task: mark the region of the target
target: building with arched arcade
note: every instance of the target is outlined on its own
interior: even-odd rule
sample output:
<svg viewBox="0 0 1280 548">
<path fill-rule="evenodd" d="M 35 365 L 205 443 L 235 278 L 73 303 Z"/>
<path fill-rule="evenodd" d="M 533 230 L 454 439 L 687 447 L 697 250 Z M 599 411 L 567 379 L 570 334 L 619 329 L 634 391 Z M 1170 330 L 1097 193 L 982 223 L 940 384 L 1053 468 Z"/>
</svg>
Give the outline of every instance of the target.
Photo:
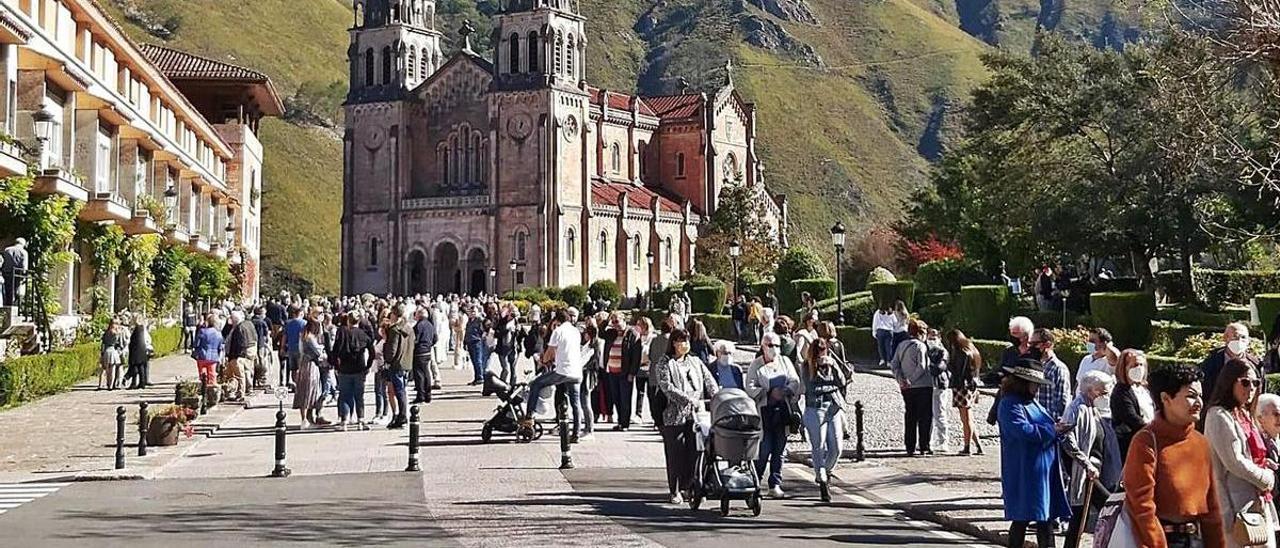
<svg viewBox="0 0 1280 548">
<path fill-rule="evenodd" d="M 349 56 L 351 86 L 345 109 L 342 280 L 344 293 L 475 293 L 531 286 L 566 286 L 613 278 L 627 294 L 677 280 L 692 270 L 700 225 L 714 213 L 720 191 L 727 185 L 750 185 L 769 204 L 773 231 L 785 239 L 786 199 L 767 193 L 755 149 L 755 107 L 736 92 L 728 68 L 722 85 L 708 92 L 644 97 L 595 88 L 584 80 L 588 47 L 576 0 L 508 0 L 494 17 L 492 60 L 471 51 L 468 27 L 462 30 L 463 49 L 446 58 L 442 53 L 433 0 L 356 0 Z"/>
</svg>

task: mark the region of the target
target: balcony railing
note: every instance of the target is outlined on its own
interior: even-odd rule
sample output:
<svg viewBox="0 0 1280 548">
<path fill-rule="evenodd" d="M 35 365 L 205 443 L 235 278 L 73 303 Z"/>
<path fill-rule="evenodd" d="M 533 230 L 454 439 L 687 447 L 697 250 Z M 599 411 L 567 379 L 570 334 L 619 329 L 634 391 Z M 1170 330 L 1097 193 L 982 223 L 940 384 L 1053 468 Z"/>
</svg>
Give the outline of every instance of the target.
<svg viewBox="0 0 1280 548">
<path fill-rule="evenodd" d="M 489 194 L 482 195 L 417 198 L 407 198 L 402 200 L 401 209 L 442 209 L 484 207 L 489 206 L 491 202 Z"/>
</svg>

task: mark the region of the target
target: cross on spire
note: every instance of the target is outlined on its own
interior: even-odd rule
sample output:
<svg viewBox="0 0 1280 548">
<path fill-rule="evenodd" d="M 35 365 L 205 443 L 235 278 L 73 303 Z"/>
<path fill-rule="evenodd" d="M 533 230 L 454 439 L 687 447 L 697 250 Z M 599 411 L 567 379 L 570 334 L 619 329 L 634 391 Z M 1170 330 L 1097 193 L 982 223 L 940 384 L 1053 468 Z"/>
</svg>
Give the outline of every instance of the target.
<svg viewBox="0 0 1280 548">
<path fill-rule="evenodd" d="M 470 36 L 476 32 L 475 27 L 471 24 L 469 20 L 464 20 L 458 32 L 462 37 L 464 41 L 464 51 L 470 53 L 474 53 L 471 42 Z"/>
<path fill-rule="evenodd" d="M 733 78 L 732 74 L 733 68 L 733 63 L 732 58 L 727 58 L 724 66 L 726 86 L 733 86 Z"/>
</svg>

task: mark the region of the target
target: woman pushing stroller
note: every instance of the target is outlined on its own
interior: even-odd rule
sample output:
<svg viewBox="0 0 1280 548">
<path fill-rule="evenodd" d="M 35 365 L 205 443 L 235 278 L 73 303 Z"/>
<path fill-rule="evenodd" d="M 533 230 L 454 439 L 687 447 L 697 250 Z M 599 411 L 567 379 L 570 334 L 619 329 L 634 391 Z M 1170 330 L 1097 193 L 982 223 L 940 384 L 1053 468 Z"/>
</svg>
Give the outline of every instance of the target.
<svg viewBox="0 0 1280 548">
<path fill-rule="evenodd" d="M 688 333 L 682 329 L 676 328 L 669 335 L 669 344 L 665 357 L 658 362 L 651 373 L 656 380 L 656 387 L 666 395 L 667 404 L 663 414 L 661 433 L 664 445 L 668 483 L 672 504 L 682 504 L 687 490 L 691 487 L 698 453 L 694 429 L 695 415 L 704 410 L 703 400 L 713 397 L 719 388 L 702 361 L 689 353 L 691 346 Z"/>
</svg>

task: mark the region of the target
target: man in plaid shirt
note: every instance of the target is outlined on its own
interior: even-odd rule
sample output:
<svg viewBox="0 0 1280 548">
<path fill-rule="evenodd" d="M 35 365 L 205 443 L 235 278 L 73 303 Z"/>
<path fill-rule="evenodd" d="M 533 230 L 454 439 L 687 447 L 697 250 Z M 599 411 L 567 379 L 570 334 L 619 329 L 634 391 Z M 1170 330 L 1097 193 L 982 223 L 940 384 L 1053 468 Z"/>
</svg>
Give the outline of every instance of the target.
<svg viewBox="0 0 1280 548">
<path fill-rule="evenodd" d="M 1048 413 L 1055 421 L 1059 421 L 1070 403 L 1072 396 L 1072 391 L 1070 373 L 1067 367 L 1056 355 L 1053 350 L 1054 340 L 1052 333 L 1048 329 L 1037 328 L 1030 338 L 1029 344 L 1032 356 L 1038 356 L 1042 360 L 1046 382 L 1037 393 L 1036 400 Z"/>
</svg>

